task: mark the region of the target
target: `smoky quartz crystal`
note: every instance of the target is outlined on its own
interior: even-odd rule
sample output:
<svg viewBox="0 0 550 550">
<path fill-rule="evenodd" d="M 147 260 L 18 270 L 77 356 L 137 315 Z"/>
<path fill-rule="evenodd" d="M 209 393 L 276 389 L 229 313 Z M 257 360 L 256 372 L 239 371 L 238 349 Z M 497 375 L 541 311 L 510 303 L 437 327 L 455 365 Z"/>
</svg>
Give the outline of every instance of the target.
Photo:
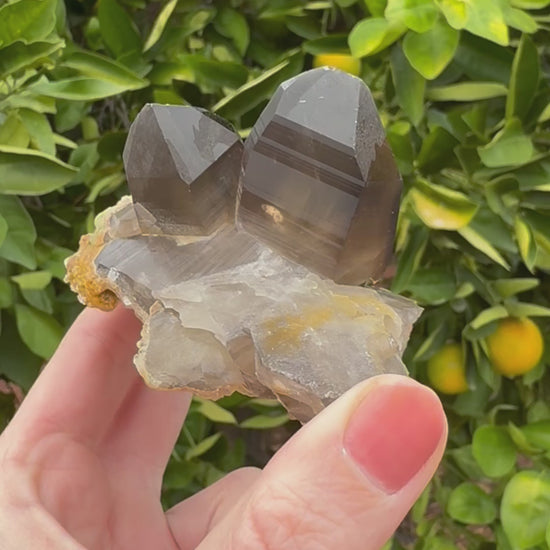
<svg viewBox="0 0 550 550">
<path fill-rule="evenodd" d="M 304 265 L 322 275 L 341 283 L 358 284 L 379 278 L 383 273 L 391 253 L 402 183 L 370 92 L 362 81 L 342 72 L 319 69 L 310 71 L 283 84 L 275 94 L 255 125 L 245 147 L 237 221 L 242 228 L 285 256 Z"/>
<path fill-rule="evenodd" d="M 236 186 L 239 177 L 242 154 L 242 142 L 234 132 L 200 110 L 185 107 L 148 104 L 144 107 L 131 127 L 124 152 L 124 162 L 129 188 L 135 203 L 139 224 L 143 232 L 148 234 L 197 235 L 207 235 L 231 219 L 234 213 Z"/>
<path fill-rule="evenodd" d="M 283 83 L 260 117 L 244 146 L 228 125 L 193 107 L 146 105 L 132 125 L 123 156 L 131 195 L 97 217 L 95 232 L 82 238 L 79 251 L 67 261 L 67 279 L 84 304 L 112 310 L 118 299 L 133 309 L 144 324 L 134 364 L 148 384 L 157 389 L 188 389 L 207 398 L 217 398 L 237 390 L 248 395 L 279 399 L 294 418 L 306 421 L 357 382 L 379 373 L 407 373 L 401 357 L 420 308 L 410 301 L 375 287 L 350 286 L 380 277 L 391 253 L 401 181 L 369 90 L 361 80 L 336 70 L 317 68 Z"/>
</svg>

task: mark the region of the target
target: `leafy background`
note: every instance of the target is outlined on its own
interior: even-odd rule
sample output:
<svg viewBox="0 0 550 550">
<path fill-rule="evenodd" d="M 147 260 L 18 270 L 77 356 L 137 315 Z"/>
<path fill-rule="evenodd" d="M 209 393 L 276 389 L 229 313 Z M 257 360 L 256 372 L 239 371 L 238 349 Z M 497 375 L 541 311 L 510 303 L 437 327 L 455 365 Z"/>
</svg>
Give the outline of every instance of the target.
<svg viewBox="0 0 550 550">
<path fill-rule="evenodd" d="M 456 397 L 443 397 L 451 428 L 449 445 L 442 467 L 387 548 L 433 550 L 550 548 L 550 406 L 549 345 L 540 366 L 517 380 L 504 379 L 490 367 L 484 338 L 494 330 L 496 321 L 508 315 L 534 317 L 547 342 L 549 330 L 550 211 L 550 0 L 242 0 L 220 1 L 170 0 L 0 0 L 0 430 L 9 420 L 23 392 L 28 389 L 80 308 L 63 282 L 63 260 L 76 248 L 79 236 L 91 228 L 94 216 L 126 193 L 121 154 L 130 123 L 146 101 L 207 107 L 230 120 L 244 138 L 278 83 L 310 67 L 316 54 L 347 53 L 361 59 L 361 75 L 373 92 L 405 183 L 396 244 L 398 260 L 392 290 L 412 297 L 426 308 L 404 357 L 413 377 L 426 383 L 426 361 L 449 340 L 461 342 L 466 353 L 469 391 Z M 297 427 L 277 404 L 235 395 L 214 403 L 196 399 L 166 472 L 163 499 L 167 506 L 218 479 L 223 473 L 246 463 L 262 465 Z"/>
</svg>

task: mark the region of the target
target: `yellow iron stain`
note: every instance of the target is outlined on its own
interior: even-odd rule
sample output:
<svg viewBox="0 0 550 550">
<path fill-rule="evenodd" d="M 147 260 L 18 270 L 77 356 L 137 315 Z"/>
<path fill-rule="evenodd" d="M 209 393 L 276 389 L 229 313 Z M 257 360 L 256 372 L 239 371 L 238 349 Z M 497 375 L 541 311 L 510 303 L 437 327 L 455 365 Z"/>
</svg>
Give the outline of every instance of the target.
<svg viewBox="0 0 550 550">
<path fill-rule="evenodd" d="M 348 296 L 338 295 L 333 295 L 328 303 L 318 307 L 306 308 L 301 314 L 279 316 L 263 323 L 262 327 L 266 334 L 264 342 L 267 348 L 271 350 L 284 348 L 288 350 L 298 348 L 302 338 L 307 331 L 318 329 L 337 316 L 342 315 L 351 319 L 364 316 L 360 303 L 372 303 L 372 299 L 368 297 L 357 297 L 361 300 L 352 299 Z"/>
<path fill-rule="evenodd" d="M 77 293 L 80 301 L 85 305 L 107 311 L 113 310 L 116 306 L 118 301 L 116 296 L 113 292 L 103 280 L 99 278 L 95 270 L 94 261 L 102 247 L 104 240 L 104 234 L 94 235 L 85 235 L 80 239 L 79 250 L 74 255 L 67 259 L 66 264 L 67 273 L 65 279 L 69 284 L 72 290 Z"/>
</svg>

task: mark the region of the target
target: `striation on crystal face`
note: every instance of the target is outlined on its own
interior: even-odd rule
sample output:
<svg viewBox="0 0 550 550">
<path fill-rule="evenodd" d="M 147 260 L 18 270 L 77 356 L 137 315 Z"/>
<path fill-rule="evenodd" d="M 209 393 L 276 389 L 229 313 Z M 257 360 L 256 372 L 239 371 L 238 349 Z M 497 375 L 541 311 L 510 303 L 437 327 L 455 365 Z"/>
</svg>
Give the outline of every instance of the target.
<svg viewBox="0 0 550 550">
<path fill-rule="evenodd" d="M 238 135 L 210 116 L 196 108 L 148 104 L 142 110 L 131 127 L 124 152 L 124 163 L 129 187 L 136 206 L 136 212 L 140 227 L 145 234 L 206 235 L 230 220 L 233 214 L 242 153 L 242 144 Z"/>
<path fill-rule="evenodd" d="M 406 373 L 401 357 L 414 322 L 422 310 L 412 302 L 383 290 L 339 284 L 334 280 L 357 281 L 380 274 L 391 246 L 400 181 L 369 93 L 363 83 L 340 72 L 323 70 L 307 72 L 282 85 L 247 141 L 241 180 L 241 197 L 236 224 L 234 188 L 241 165 L 240 142 L 230 129 L 193 108 L 146 106 L 130 130 L 125 159 L 132 195 L 96 218 L 96 232 L 82 238 L 79 252 L 67 261 L 67 279 L 83 303 L 111 310 L 117 297 L 134 310 L 144 324 L 134 364 L 149 386 L 160 389 L 187 389 L 210 399 L 236 392 L 280 400 L 293 417 L 305 422 L 357 382 L 379 373 Z M 340 86 L 340 102 L 327 101 L 323 119 L 318 107 L 304 111 L 304 106 L 332 90 Z M 213 139 L 220 139 L 222 145 L 216 150 Z M 203 141 L 198 154 L 196 135 Z M 210 137 L 200 132 L 211 126 Z"/>
<path fill-rule="evenodd" d="M 243 172 L 240 183 L 237 222 L 242 228 L 290 259 L 303 264 L 320 274 L 346 284 L 357 284 L 376 279 L 382 275 L 391 254 L 402 183 L 370 92 L 363 81 L 344 72 L 323 68 L 307 72 L 282 84 L 260 116 L 245 145 Z"/>
</svg>

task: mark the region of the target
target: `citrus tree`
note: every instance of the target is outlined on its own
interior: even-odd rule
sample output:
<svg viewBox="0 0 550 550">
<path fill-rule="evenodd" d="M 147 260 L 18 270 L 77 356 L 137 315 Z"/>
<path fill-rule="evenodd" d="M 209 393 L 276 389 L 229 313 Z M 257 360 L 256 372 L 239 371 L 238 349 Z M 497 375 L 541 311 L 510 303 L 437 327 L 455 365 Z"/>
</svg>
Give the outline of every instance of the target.
<svg viewBox="0 0 550 550">
<path fill-rule="evenodd" d="M 440 391 L 450 422 L 449 446 L 440 470 L 390 544 L 388 549 L 550 549 L 550 376 L 545 368 L 549 361 L 550 179 L 550 0 L 234 0 L 206 2 L 195 0 L 0 0 L 0 428 L 8 422 L 22 393 L 28 389 L 80 308 L 63 282 L 63 260 L 75 249 L 79 236 L 91 228 L 94 216 L 126 193 L 121 154 L 130 123 L 146 101 L 206 107 L 231 121 L 244 138 L 279 82 L 312 66 L 333 65 L 363 78 L 373 92 L 405 184 L 396 241 L 395 275 L 383 284 L 419 302 L 426 310 L 415 328 L 404 358 L 412 376 Z M 275 403 L 233 395 L 217 403 L 195 400 L 165 476 L 164 500 L 167 505 L 193 493 L 242 463 L 263 464 L 296 427 Z"/>
</svg>

